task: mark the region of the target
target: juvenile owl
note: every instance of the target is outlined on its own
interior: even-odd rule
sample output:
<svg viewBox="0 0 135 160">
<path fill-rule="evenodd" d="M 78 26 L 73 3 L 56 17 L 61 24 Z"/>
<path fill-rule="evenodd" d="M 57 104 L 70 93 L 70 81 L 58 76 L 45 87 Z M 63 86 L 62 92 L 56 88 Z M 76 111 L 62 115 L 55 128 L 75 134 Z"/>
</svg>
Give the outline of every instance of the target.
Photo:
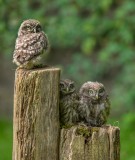
<svg viewBox="0 0 135 160">
<path fill-rule="evenodd" d="M 15 48 L 13 56 L 13 63 L 14 63 L 21 68 L 29 69 L 36 68 L 36 67 L 44 65 L 44 57 L 46 57 L 49 46 L 49 42 L 47 36 L 42 30 L 40 22 L 36 20 L 32 19 L 27 19 L 29 20 L 25 20 L 21 25 L 18 32 L 18 36 L 16 40 Z"/>
<path fill-rule="evenodd" d="M 73 81 L 72 81 L 68 79 L 64 79 L 66 80 L 61 80 L 60 83 L 60 120 L 61 126 L 70 126 L 77 123 L 78 119 L 77 109 L 79 102 L 79 97 L 77 93 L 76 92 L 75 86 Z"/>
<path fill-rule="evenodd" d="M 80 118 L 80 122 L 81 121 L 85 124 L 89 125 L 90 126 L 95 126 L 99 127 L 106 123 L 110 112 L 110 104 L 108 95 L 105 89 L 103 84 L 96 82 L 89 82 L 91 81 L 84 83 L 80 89 L 79 93 L 80 95 L 80 104 L 78 109 Z"/>
</svg>

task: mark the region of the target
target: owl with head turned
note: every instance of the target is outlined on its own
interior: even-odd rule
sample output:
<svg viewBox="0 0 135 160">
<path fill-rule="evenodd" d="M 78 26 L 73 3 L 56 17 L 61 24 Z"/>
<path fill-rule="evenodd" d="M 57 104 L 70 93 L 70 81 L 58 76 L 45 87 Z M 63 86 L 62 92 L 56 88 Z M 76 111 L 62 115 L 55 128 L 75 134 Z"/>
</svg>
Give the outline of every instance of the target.
<svg viewBox="0 0 135 160">
<path fill-rule="evenodd" d="M 102 83 L 87 81 L 89 82 L 84 83 L 81 87 L 79 92 L 80 96 L 80 101 L 78 109 L 79 115 L 79 120 L 85 124 L 89 126 L 94 126 L 99 127 L 103 125 L 107 122 L 107 119 L 109 115 L 110 111 L 110 103 L 108 95 L 106 90 L 103 84 Z"/>
<path fill-rule="evenodd" d="M 29 20 L 25 20 L 21 25 L 18 32 L 18 37 L 17 37 L 14 51 L 13 58 L 13 63 L 20 67 L 18 68 L 32 69 L 40 66 L 40 67 L 44 65 L 44 61 L 46 58 L 48 52 L 49 44 L 48 38 L 46 34 L 43 31 L 40 22 L 34 19 L 27 19 Z"/>
<path fill-rule="evenodd" d="M 76 91 L 75 87 L 75 83 L 72 81 L 68 79 L 65 79 L 60 81 L 60 123 L 62 128 L 64 126 L 69 127 L 76 124 L 78 121 L 78 117 L 77 108 L 79 104 L 79 97 Z"/>
</svg>

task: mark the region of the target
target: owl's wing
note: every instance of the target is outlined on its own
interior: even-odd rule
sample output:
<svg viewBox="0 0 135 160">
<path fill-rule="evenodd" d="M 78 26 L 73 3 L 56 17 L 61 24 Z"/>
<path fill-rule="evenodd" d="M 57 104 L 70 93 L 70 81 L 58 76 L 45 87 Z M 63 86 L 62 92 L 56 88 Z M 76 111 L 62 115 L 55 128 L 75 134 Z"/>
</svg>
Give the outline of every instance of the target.
<svg viewBox="0 0 135 160">
<path fill-rule="evenodd" d="M 43 52 L 44 49 L 47 50 L 49 45 L 48 39 L 46 35 L 45 36 L 44 32 L 39 32 L 41 33 L 35 33 L 29 34 L 22 36 L 20 36 L 17 38 L 14 52 L 13 57 L 13 62 L 14 60 L 20 63 L 21 64 L 25 63 L 25 62 L 30 60 L 39 55 Z"/>
<path fill-rule="evenodd" d="M 111 105 L 109 97 L 107 95 L 106 103 L 105 107 L 106 105 L 106 113 L 108 117 L 110 113 L 110 109 Z"/>
<path fill-rule="evenodd" d="M 73 100 L 73 108 L 77 110 L 77 109 L 79 105 L 79 95 L 77 93 L 73 93 L 75 94 L 72 94 Z"/>
<path fill-rule="evenodd" d="M 106 123 L 109 115 L 110 113 L 110 104 L 109 97 L 107 96 L 103 103 L 99 104 L 99 110 L 100 108 L 99 113 L 97 117 L 97 126 L 100 126 Z"/>
</svg>

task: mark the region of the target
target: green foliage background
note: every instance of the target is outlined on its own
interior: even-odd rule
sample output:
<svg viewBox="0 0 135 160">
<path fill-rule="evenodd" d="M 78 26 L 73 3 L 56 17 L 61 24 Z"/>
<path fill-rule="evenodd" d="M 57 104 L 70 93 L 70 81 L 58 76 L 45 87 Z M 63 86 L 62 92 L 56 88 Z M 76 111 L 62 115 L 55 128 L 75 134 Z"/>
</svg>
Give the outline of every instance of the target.
<svg viewBox="0 0 135 160">
<path fill-rule="evenodd" d="M 133 160 L 135 151 L 133 142 L 134 138 L 134 126 L 135 116 L 130 112 L 134 113 L 135 109 L 135 55 L 135 0 L 59 0 L 28 0 L 30 1 L 22 0 L 19 1 L 15 0 L 0 0 L 0 54 L 11 57 L 14 49 L 14 45 L 17 34 L 18 27 L 24 19 L 32 18 L 37 19 L 42 23 L 43 27 L 49 38 L 51 46 L 50 56 L 48 60 L 49 64 L 59 65 L 63 70 L 62 77 L 69 77 L 76 81 L 78 86 L 84 82 L 90 80 L 94 81 L 96 80 L 104 83 L 110 93 L 112 104 L 112 115 L 111 121 L 119 121 L 121 129 L 121 133 L 122 159 Z M 3 156 L 2 160 L 12 159 Z M 4 135 L 0 135 L 0 138 L 4 139 Z M 0 123 L 0 130 L 4 130 L 3 129 Z M 0 139 L 0 145 L 2 142 Z M 5 124 L 5 126 L 9 126 Z"/>
</svg>

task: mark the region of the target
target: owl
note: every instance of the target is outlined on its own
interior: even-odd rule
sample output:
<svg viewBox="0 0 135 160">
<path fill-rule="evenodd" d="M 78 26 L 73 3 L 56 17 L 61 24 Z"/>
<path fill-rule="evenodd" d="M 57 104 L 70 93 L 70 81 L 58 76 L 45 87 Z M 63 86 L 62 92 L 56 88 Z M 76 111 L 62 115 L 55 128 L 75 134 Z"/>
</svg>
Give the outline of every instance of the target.
<svg viewBox="0 0 135 160">
<path fill-rule="evenodd" d="M 29 20 L 25 20 L 21 25 L 18 32 L 18 37 L 17 37 L 14 51 L 13 58 L 13 63 L 14 63 L 21 68 L 29 69 L 36 68 L 36 67 L 44 65 L 43 59 L 47 56 L 49 45 L 48 37 L 47 36 L 42 30 L 42 28 L 40 22 L 36 20 L 32 19 L 27 19 Z"/>
<path fill-rule="evenodd" d="M 99 127 L 106 123 L 110 112 L 110 103 L 108 95 L 103 84 L 97 82 L 93 82 L 89 81 L 85 83 L 84 83 L 80 89 L 79 93 L 80 97 L 80 101 L 78 109 L 79 117 L 80 121 L 89 126 L 95 126 Z"/>
<path fill-rule="evenodd" d="M 78 116 L 77 109 L 79 102 L 79 97 L 77 93 L 76 92 L 75 86 L 73 81 L 69 80 L 70 79 L 64 79 L 66 80 L 61 80 L 60 83 L 60 120 L 61 126 L 71 126 L 77 123 L 78 120 Z"/>
</svg>

